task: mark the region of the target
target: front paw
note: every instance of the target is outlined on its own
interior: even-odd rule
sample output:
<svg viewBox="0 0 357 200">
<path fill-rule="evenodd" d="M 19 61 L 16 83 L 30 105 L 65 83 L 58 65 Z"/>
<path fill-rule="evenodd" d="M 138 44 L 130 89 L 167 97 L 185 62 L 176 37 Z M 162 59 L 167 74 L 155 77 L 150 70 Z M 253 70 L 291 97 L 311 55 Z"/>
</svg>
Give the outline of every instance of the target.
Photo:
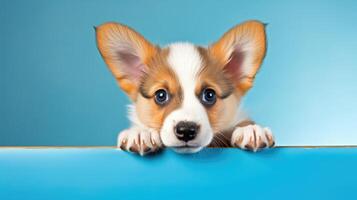
<svg viewBox="0 0 357 200">
<path fill-rule="evenodd" d="M 275 143 L 274 138 L 270 129 L 268 128 L 264 128 L 258 125 L 247 125 L 249 126 L 240 127 L 236 127 L 232 135 L 231 142 L 232 147 L 237 147 L 242 149 L 249 150 L 256 152 L 256 151 L 264 148 L 273 147 Z"/>
<path fill-rule="evenodd" d="M 152 129 L 143 129 L 135 127 L 134 127 L 127 129 L 119 133 L 118 140 L 118 148 L 122 149 L 123 150 L 128 151 L 142 155 L 148 154 L 151 153 L 156 152 L 162 147 L 162 143 L 158 132 Z"/>
</svg>

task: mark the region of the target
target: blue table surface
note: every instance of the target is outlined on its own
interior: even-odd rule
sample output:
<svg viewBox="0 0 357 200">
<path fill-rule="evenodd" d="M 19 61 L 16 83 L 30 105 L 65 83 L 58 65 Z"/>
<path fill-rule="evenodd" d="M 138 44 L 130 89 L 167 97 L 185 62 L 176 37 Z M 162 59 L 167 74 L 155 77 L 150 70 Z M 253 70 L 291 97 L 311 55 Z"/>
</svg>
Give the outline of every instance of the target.
<svg viewBox="0 0 357 200">
<path fill-rule="evenodd" d="M 144 157 L 137 156 L 114 149 L 97 149 L 93 148 L 85 149 L 76 148 L 56 149 L 11 149 L 0 149 L 0 199 L 220 199 L 224 198 L 237 199 L 357 199 L 357 148 L 277 148 L 257 153 L 252 153 L 234 149 L 206 149 L 196 154 L 190 155 L 181 155 L 168 150 L 152 156 Z"/>
</svg>

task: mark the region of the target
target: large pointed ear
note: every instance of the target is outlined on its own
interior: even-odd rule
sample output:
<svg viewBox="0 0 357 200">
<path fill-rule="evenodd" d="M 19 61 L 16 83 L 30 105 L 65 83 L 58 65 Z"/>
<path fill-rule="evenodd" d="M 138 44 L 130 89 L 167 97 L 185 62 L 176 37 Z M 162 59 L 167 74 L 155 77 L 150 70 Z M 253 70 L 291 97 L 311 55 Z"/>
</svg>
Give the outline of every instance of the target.
<svg viewBox="0 0 357 200">
<path fill-rule="evenodd" d="M 266 42 L 265 25 L 258 21 L 248 21 L 234 27 L 227 32 L 215 43 L 210 46 L 209 49 L 210 54 L 219 62 L 221 67 L 223 67 L 225 72 L 231 77 L 237 88 L 243 94 L 251 88 L 256 74 L 264 58 L 266 50 Z"/>
<path fill-rule="evenodd" d="M 144 37 L 132 29 L 124 25 L 116 23 L 106 23 L 96 28 L 96 36 L 98 48 L 105 62 L 108 66 L 121 88 L 128 94 L 130 98 L 134 100 L 136 97 L 141 80 L 144 74 L 147 70 L 147 62 L 151 57 L 155 55 L 157 51 L 157 47 L 148 42 Z"/>
</svg>

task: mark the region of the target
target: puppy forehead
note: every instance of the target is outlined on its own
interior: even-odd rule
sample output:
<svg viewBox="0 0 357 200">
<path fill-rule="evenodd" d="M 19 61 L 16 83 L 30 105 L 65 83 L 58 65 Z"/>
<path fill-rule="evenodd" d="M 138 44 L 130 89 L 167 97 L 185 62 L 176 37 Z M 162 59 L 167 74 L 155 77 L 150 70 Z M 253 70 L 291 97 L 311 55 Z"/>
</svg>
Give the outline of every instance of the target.
<svg viewBox="0 0 357 200">
<path fill-rule="evenodd" d="M 192 44 L 188 43 L 175 43 L 168 46 L 169 52 L 167 59 L 169 65 L 179 78 L 180 83 L 184 87 L 190 85 L 194 88 L 195 80 L 202 67 L 202 58 L 199 51 L 197 47 Z"/>
</svg>

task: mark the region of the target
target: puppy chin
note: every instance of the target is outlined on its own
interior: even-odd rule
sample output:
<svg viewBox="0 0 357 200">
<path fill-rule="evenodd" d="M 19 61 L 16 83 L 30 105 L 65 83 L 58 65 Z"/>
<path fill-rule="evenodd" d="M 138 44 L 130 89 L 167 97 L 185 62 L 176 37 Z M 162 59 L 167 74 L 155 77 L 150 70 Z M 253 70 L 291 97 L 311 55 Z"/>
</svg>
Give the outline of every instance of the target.
<svg viewBox="0 0 357 200">
<path fill-rule="evenodd" d="M 178 153 L 186 154 L 195 153 L 201 150 L 202 150 L 203 147 L 178 147 L 180 148 L 174 147 L 173 150 Z"/>
</svg>

